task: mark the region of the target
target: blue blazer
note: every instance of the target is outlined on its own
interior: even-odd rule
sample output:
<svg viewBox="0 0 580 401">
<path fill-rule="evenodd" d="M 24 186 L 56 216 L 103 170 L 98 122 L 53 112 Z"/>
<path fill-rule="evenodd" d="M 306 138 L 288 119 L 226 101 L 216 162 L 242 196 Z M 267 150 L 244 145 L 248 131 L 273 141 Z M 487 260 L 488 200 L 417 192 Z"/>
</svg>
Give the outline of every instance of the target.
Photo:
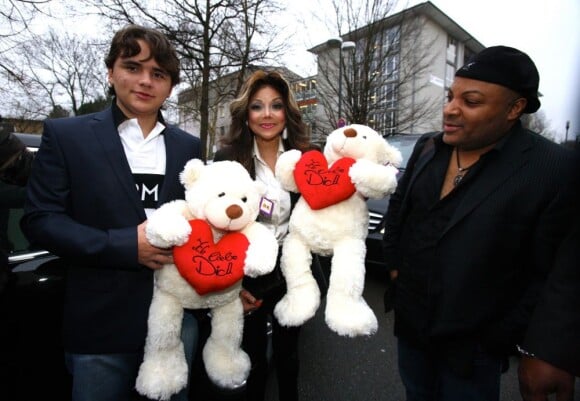
<svg viewBox="0 0 580 401">
<path fill-rule="evenodd" d="M 113 118 L 112 109 L 79 117 L 49 120 L 45 122 L 41 145 L 34 161 L 28 186 L 22 227 L 30 242 L 48 250 L 66 260 L 68 264 L 63 326 L 65 351 L 77 353 L 109 353 L 138 351 L 143 347 L 147 329 L 147 318 L 153 291 L 153 271 L 138 263 L 136 226 L 147 219 Z M 184 197 L 184 189 L 178 178 L 187 160 L 201 157 L 199 139 L 177 128 L 168 126 L 164 132 L 167 159 L 165 177 L 158 199 L 159 205 L 171 200 Z"/>
</svg>

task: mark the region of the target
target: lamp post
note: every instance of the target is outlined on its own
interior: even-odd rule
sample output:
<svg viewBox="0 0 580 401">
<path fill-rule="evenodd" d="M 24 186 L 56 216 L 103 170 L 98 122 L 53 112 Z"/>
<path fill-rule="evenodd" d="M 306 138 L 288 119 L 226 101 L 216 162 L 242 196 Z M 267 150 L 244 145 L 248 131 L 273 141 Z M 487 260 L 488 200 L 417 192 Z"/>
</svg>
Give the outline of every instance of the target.
<svg viewBox="0 0 580 401">
<path fill-rule="evenodd" d="M 567 143 L 568 139 L 568 132 L 570 125 L 570 121 L 568 120 L 566 121 L 565 130 L 566 128 L 565 135 L 565 143 Z"/>
<path fill-rule="evenodd" d="M 351 50 L 355 48 L 355 43 L 351 41 L 344 41 L 340 37 L 332 38 L 327 41 L 327 44 L 332 47 L 339 47 L 339 69 L 338 92 L 338 119 L 339 125 L 345 121 L 342 117 L 342 70 L 343 58 L 342 56 L 343 50 Z"/>
</svg>

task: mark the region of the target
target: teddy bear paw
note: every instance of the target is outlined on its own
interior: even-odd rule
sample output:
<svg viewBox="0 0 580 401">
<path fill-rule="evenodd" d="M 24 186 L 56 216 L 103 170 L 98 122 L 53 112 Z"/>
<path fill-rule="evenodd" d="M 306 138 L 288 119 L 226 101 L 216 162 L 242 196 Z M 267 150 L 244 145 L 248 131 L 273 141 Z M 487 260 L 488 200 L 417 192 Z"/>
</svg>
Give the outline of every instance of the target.
<svg viewBox="0 0 580 401">
<path fill-rule="evenodd" d="M 294 288 L 288 291 L 284 297 L 277 303 L 274 310 L 274 314 L 280 324 L 284 326 L 299 326 L 314 316 L 320 304 L 320 291 L 315 282 L 313 283 Z"/>
<path fill-rule="evenodd" d="M 139 393 L 153 399 L 162 400 L 166 400 L 187 386 L 188 368 L 185 359 L 177 355 L 173 352 L 159 351 L 156 355 L 146 358 L 141 365 L 139 371 L 136 383 L 136 388 Z"/>
<path fill-rule="evenodd" d="M 328 326 L 334 331 L 340 335 L 352 337 L 364 335 L 368 336 L 374 334 L 378 328 L 378 321 L 373 311 L 362 298 L 356 299 L 347 296 L 335 295 L 327 295 L 327 301 L 325 315 L 325 320 Z"/>
<path fill-rule="evenodd" d="M 251 366 L 251 362 L 248 355 L 240 348 L 231 350 L 231 347 L 221 347 L 214 341 L 209 340 L 204 348 L 203 357 L 206 371 L 210 379 L 216 384 L 225 388 L 236 388 L 244 384 L 249 374 Z"/>
<path fill-rule="evenodd" d="M 182 216 L 171 216 L 165 215 L 162 222 L 151 219 L 148 223 L 146 229 L 147 238 L 151 244 L 158 247 L 167 248 L 175 245 L 179 246 L 185 244 L 187 241 L 191 232 L 191 227 L 188 221 Z"/>
</svg>

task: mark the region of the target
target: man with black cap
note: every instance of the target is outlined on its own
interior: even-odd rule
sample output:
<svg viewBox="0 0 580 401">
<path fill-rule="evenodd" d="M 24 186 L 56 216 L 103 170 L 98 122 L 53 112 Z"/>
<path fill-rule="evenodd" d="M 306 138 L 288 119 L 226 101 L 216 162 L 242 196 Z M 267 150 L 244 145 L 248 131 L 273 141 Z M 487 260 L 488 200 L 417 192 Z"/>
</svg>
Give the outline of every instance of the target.
<svg viewBox="0 0 580 401">
<path fill-rule="evenodd" d="M 544 281 L 553 263 L 556 249 L 569 228 L 574 206 L 569 172 L 573 165 L 572 152 L 524 128 L 520 121 L 521 114 L 536 112 L 541 105 L 538 97 L 539 75 L 534 63 L 525 53 L 511 47 L 495 46 L 483 50 L 456 72 L 443 113 L 443 132 L 426 134 L 418 141 L 396 191 L 390 198 L 384 240 L 385 257 L 395 289 L 394 304 L 399 370 L 409 401 L 426 400 L 448 401 L 499 400 L 501 372 L 507 368 L 508 357 L 520 342 Z"/>
</svg>

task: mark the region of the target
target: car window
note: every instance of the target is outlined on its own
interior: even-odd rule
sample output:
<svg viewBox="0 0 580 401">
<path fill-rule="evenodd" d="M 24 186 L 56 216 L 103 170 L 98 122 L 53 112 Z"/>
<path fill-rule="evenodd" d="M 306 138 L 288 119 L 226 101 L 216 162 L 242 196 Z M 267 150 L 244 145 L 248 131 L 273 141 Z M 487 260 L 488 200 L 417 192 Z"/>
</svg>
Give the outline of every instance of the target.
<svg viewBox="0 0 580 401">
<path fill-rule="evenodd" d="M 2 249 L 10 253 L 21 251 L 28 249 L 29 244 L 20 229 L 19 223 L 23 213 L 22 209 L 24 201 L 25 192 L 25 188 L 19 186 L 11 185 L 0 182 L 0 216 L 0 245 Z"/>
<path fill-rule="evenodd" d="M 20 221 L 22 217 L 25 195 L 25 187 L 10 184 L 0 181 L 0 248 L 5 251 L 10 255 L 31 251 L 30 245 L 20 228 Z M 37 151 L 40 143 L 40 135 L 32 134 L 26 134 L 16 133 L 17 137 L 32 151 Z"/>
<path fill-rule="evenodd" d="M 387 142 L 391 145 L 397 148 L 401 152 L 403 159 L 399 170 L 404 170 L 406 166 L 414 147 L 416 142 L 420 137 L 422 135 L 410 134 L 401 134 L 397 135 L 386 137 Z"/>
</svg>

